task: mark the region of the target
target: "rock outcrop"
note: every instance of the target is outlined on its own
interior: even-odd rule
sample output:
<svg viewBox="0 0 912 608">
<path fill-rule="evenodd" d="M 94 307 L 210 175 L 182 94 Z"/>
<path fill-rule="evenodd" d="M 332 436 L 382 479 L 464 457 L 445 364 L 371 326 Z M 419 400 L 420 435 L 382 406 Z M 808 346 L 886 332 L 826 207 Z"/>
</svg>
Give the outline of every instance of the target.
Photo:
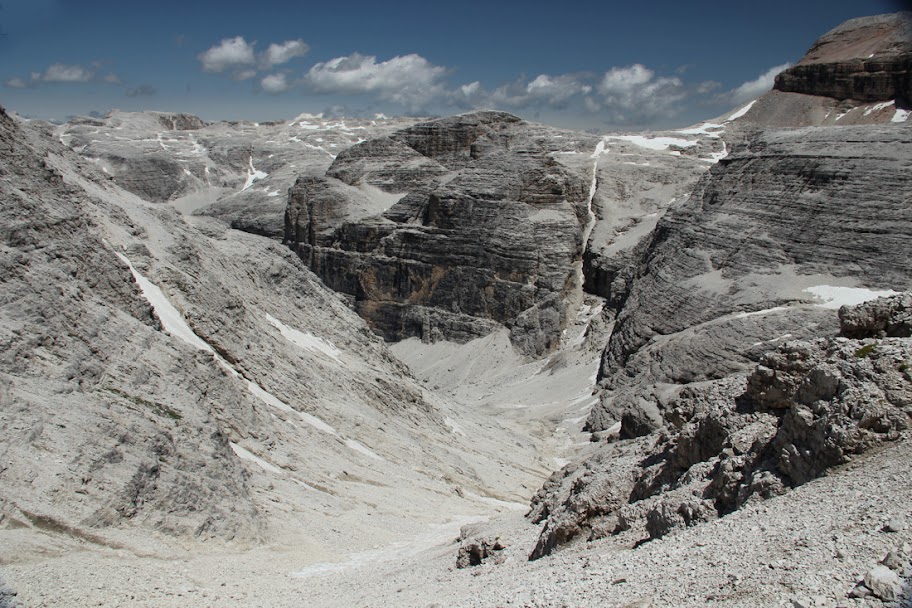
<svg viewBox="0 0 912 608">
<path fill-rule="evenodd" d="M 778 91 L 830 97 L 840 100 L 849 99 L 862 102 L 872 102 L 896 100 L 912 101 L 912 12 L 855 19 L 845 22 L 819 39 L 798 64 L 787 69 L 776 77 L 775 87 Z"/>
<path fill-rule="evenodd" d="M 221 375 L 191 353 L 173 349 L 127 268 L 104 240 L 85 192 L 71 185 L 26 140 L 16 124 L 0 110 L 0 191 L 0 243 L 0 279 L 4 286 L 0 304 L 0 430 L 4 438 L 0 516 L 2 524 L 54 529 L 78 536 L 77 529 L 138 525 L 181 537 L 252 541 L 261 535 L 263 522 L 253 503 L 244 466 L 233 455 L 225 433 L 208 409 L 190 406 L 206 399 L 227 405 L 238 402 Z M 173 369 L 181 369 L 180 376 L 164 378 Z"/>
<path fill-rule="evenodd" d="M 542 130 L 506 113 L 482 112 L 422 124 L 351 147 L 336 158 L 323 179 L 300 178 L 291 190 L 286 215 L 285 240 L 329 287 L 350 296 L 358 313 L 383 337 L 392 341 L 414 336 L 427 340 L 445 339 L 466 341 L 505 326 L 510 329 L 512 343 L 524 354 L 540 355 L 556 348 L 568 317 L 565 301 L 569 293 L 580 288 L 575 265 L 581 258 L 584 231 L 589 223 L 589 180 L 560 164 L 550 153 L 554 144 L 543 136 Z"/>
<path fill-rule="evenodd" d="M 908 437 L 912 424 L 912 341 L 908 338 L 853 339 L 835 337 L 789 342 L 764 356 L 750 374 L 690 386 L 670 404 L 679 422 L 667 433 L 604 445 L 593 457 L 556 473 L 533 500 L 529 518 L 545 524 L 531 558 L 538 558 L 575 539 L 591 539 L 636 529 L 650 539 L 727 514 L 750 501 L 773 497 L 811 480 L 882 443 Z M 843 318 L 868 317 L 868 326 L 875 323 L 876 309 L 895 307 L 910 295 L 906 294 L 868 306 L 842 309 Z"/>
<path fill-rule="evenodd" d="M 853 125 L 908 121 L 912 99 L 912 12 L 895 13 L 849 20 L 821 37 L 798 63 L 777 75 L 773 90 L 744 108 L 743 122 L 763 127 L 795 127 L 815 125 Z"/>
<path fill-rule="evenodd" d="M 907 167 L 912 150 L 912 134 L 899 125 L 764 131 L 721 161 L 706 174 L 691 197 L 674 207 L 660 220 L 624 294 L 623 306 L 604 354 L 600 374 L 602 405 L 594 408 L 589 420 L 591 430 L 604 430 L 623 418 L 625 435 L 645 433 L 668 422 L 670 400 L 686 384 L 723 377 L 749 369 L 768 345 L 784 338 L 812 337 L 835 330 L 835 320 L 813 294 L 841 293 L 840 285 L 899 291 L 912 288 L 912 215 L 904 194 L 912 187 Z"/>
</svg>

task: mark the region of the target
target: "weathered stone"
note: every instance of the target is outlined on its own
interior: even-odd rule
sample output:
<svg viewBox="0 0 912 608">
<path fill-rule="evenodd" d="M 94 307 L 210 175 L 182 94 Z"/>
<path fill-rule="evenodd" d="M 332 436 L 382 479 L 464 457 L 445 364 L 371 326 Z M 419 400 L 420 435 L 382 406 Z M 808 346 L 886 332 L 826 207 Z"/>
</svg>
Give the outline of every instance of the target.
<svg viewBox="0 0 912 608">
<path fill-rule="evenodd" d="M 898 99 L 912 99 L 912 13 L 897 13 L 890 15 L 853 19 L 842 24 L 819 39 L 798 64 L 787 69 L 776 77 L 775 88 L 780 91 L 863 101 L 882 101 Z"/>
<path fill-rule="evenodd" d="M 634 274 L 603 357 L 598 379 L 604 391 L 587 424 L 590 431 L 604 430 L 626 415 L 637 399 L 659 392 L 658 388 L 723 377 L 749 369 L 770 339 L 811 337 L 834 326 L 835 317 L 822 308 L 795 306 L 812 298 L 795 284 L 815 285 L 803 276 L 854 277 L 872 289 L 907 289 L 912 271 L 912 213 L 901 193 L 912 187 L 912 178 L 905 167 L 912 142 L 907 129 L 873 126 L 762 132 L 710 170 L 691 197 L 661 218 Z M 772 407 L 791 388 L 765 384 L 771 394 L 758 397 Z M 652 402 L 666 416 L 660 398 Z M 842 204 L 846 197 L 853 199 L 853 205 Z"/>
<path fill-rule="evenodd" d="M 492 557 L 495 563 L 498 563 L 499 553 L 507 547 L 497 538 L 486 538 L 484 539 L 477 539 L 467 540 L 462 543 L 459 549 L 456 563 L 456 567 L 460 569 L 480 565 Z"/>
<path fill-rule="evenodd" d="M 575 283 L 574 261 L 580 260 L 587 201 L 585 180 L 554 161 L 546 148 L 535 140 L 536 128 L 506 113 L 483 112 L 417 125 L 379 140 L 369 140 L 340 153 L 324 179 L 300 179 L 291 192 L 286 213 L 285 240 L 331 288 L 353 297 L 356 309 L 377 333 L 392 341 L 414 336 L 427 340 L 442 338 L 464 341 L 488 333 L 498 326 L 509 327 L 513 344 L 524 354 L 539 355 L 556 349 L 568 315 L 564 299 Z"/>
<path fill-rule="evenodd" d="M 865 574 L 864 581 L 865 586 L 869 588 L 873 594 L 881 600 L 890 602 L 895 600 L 899 591 L 900 585 L 899 575 L 882 564 L 874 567 Z"/>
<path fill-rule="evenodd" d="M 865 338 L 900 337 L 912 337 L 912 294 L 902 294 L 888 298 L 879 298 L 854 307 L 846 306 L 840 308 L 839 315 L 841 333 L 847 337 L 859 339 Z"/>
</svg>

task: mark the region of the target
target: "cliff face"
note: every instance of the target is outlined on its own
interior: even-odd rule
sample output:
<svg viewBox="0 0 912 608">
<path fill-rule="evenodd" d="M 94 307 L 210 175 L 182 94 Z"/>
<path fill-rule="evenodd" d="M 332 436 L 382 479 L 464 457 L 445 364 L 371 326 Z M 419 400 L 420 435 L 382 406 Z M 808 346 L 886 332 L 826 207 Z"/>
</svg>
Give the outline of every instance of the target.
<svg viewBox="0 0 912 608">
<path fill-rule="evenodd" d="M 776 79 L 775 90 L 831 97 L 841 100 L 848 99 L 865 102 L 873 102 L 899 99 L 912 100 L 912 13 L 898 13 L 850 20 L 821 37 L 798 64 L 784 71 Z"/>
<path fill-rule="evenodd" d="M 912 212 L 907 201 L 912 187 L 908 167 L 912 153 L 912 131 L 898 126 L 843 127 L 761 132 L 707 173 L 691 197 L 668 212 L 658 224 L 636 270 L 601 365 L 602 405 L 593 410 L 589 423 L 594 430 L 604 429 L 627 415 L 632 434 L 661 425 L 668 416 L 667 401 L 678 385 L 722 377 L 746 368 L 766 344 L 787 334 L 791 337 L 818 335 L 834 322 L 821 307 L 811 304 L 830 286 L 900 291 L 912 287 Z"/>
<path fill-rule="evenodd" d="M 285 240 L 331 288 L 351 296 L 356 309 L 377 333 L 392 341 L 417 336 L 427 340 L 446 339 L 464 341 L 486 334 L 500 326 L 509 327 L 513 344 L 524 354 L 540 355 L 557 347 L 567 316 L 565 300 L 570 291 L 579 288 L 579 274 L 575 266 L 581 257 L 584 231 L 589 223 L 590 181 L 555 161 L 542 131 L 506 113 L 484 112 L 422 124 L 351 147 L 338 156 L 323 178 L 300 178 L 291 191 L 286 215 Z"/>
</svg>

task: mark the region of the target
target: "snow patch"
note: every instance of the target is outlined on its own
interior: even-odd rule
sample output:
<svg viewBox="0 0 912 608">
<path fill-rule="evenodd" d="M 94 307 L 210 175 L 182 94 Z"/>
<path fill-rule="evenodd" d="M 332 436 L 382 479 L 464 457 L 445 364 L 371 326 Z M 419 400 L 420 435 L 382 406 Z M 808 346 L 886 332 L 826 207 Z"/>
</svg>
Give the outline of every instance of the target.
<svg viewBox="0 0 912 608">
<path fill-rule="evenodd" d="M 337 431 L 332 427 L 315 416 L 295 410 L 290 406 L 262 388 L 257 384 L 248 380 L 247 385 L 249 392 L 268 405 L 290 414 L 297 414 L 303 421 L 316 429 L 333 436 L 338 436 Z"/>
<path fill-rule="evenodd" d="M 241 191 L 241 192 L 245 191 L 252 186 L 255 181 L 268 177 L 268 174 L 262 171 L 257 170 L 253 165 L 252 160 L 252 154 L 249 158 L 249 166 L 247 179 L 244 186 Z"/>
<path fill-rule="evenodd" d="M 195 348 L 215 354 L 210 345 L 196 335 L 187 323 L 180 312 L 171 304 L 160 288 L 138 272 L 127 257 L 118 252 L 114 252 L 118 258 L 128 266 L 144 297 L 152 307 L 166 332 Z"/>
<path fill-rule="evenodd" d="M 899 123 L 906 122 L 912 112 L 903 109 L 897 108 L 892 118 L 891 117 L 891 122 L 895 123 Z"/>
<path fill-rule="evenodd" d="M 314 353 L 321 353 L 337 361 L 338 363 L 341 351 L 330 342 L 315 336 L 313 334 L 301 332 L 286 325 L 267 313 L 266 317 L 267 321 L 279 330 L 284 338 L 293 344 L 299 347 Z"/>
<path fill-rule="evenodd" d="M 695 146 L 698 142 L 680 138 L 668 137 L 647 137 L 640 135 L 626 135 L 622 136 L 609 136 L 608 139 L 615 139 L 627 141 L 643 148 L 662 151 L 667 150 L 670 146 L 687 147 Z"/>
<path fill-rule="evenodd" d="M 739 319 L 746 318 L 753 316 L 765 315 L 773 313 L 787 310 L 789 307 L 779 306 L 771 308 L 757 311 L 741 313 L 734 316 L 735 319 Z"/>
<path fill-rule="evenodd" d="M 894 105 L 895 102 L 891 100 L 891 101 L 879 103 L 869 108 L 864 112 L 863 116 L 868 116 L 873 113 L 883 110 L 889 107 Z"/>
<path fill-rule="evenodd" d="M 724 126 L 716 123 L 704 122 L 703 124 L 697 127 L 674 131 L 684 135 L 707 135 L 714 138 L 719 136 L 724 130 Z"/>
<path fill-rule="evenodd" d="M 880 291 L 870 290 L 866 288 L 856 288 L 839 286 L 821 285 L 805 288 L 804 291 L 813 295 L 823 301 L 817 305 L 829 309 L 838 309 L 844 305 L 855 305 L 859 304 L 882 297 L 898 295 L 901 293 L 891 290 L 884 290 Z"/>
<path fill-rule="evenodd" d="M 384 459 L 378 455 L 362 444 L 352 439 L 346 439 L 345 442 L 346 446 L 374 460 L 383 461 Z"/>
<path fill-rule="evenodd" d="M 749 103 L 729 116 L 724 122 L 729 122 L 737 119 L 742 117 L 747 114 L 757 101 L 758 100 L 754 100 Z"/>
<path fill-rule="evenodd" d="M 228 442 L 231 448 L 237 456 L 243 460 L 254 463 L 269 472 L 279 475 L 283 474 L 282 470 L 268 462 L 258 457 L 239 445 L 233 442 Z"/>
</svg>

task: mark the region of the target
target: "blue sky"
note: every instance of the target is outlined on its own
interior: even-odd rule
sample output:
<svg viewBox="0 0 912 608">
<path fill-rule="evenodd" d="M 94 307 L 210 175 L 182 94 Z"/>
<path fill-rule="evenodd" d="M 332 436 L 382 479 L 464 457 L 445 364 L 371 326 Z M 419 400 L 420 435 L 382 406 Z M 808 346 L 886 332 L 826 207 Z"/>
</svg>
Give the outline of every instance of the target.
<svg viewBox="0 0 912 608">
<path fill-rule="evenodd" d="M 285 119 L 303 112 L 343 115 L 452 114 L 480 107 L 503 109 L 530 119 L 575 128 L 632 130 L 683 125 L 720 114 L 767 89 L 777 68 L 798 60 L 817 37 L 849 18 L 898 10 L 906 4 L 898 1 L 770 0 L 763 2 L 614 2 L 462 1 L 458 3 L 406 2 L 279 2 L 271 0 L 203 2 L 162 0 L 147 3 L 101 0 L 0 0 L 0 104 L 23 115 L 57 119 L 113 109 L 185 111 L 210 119 Z"/>
</svg>

